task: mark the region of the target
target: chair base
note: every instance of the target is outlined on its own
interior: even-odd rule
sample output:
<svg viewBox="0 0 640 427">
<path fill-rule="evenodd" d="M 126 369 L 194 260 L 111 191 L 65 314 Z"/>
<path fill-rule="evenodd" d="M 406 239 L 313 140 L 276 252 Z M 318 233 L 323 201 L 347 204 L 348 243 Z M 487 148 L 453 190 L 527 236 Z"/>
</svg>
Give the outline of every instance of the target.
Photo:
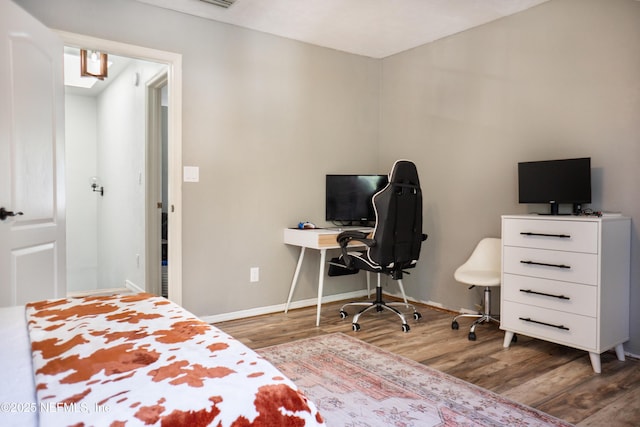
<svg viewBox="0 0 640 427">
<path fill-rule="evenodd" d="M 412 304 L 407 303 L 405 297 L 405 302 L 385 302 L 382 298 L 382 288 L 378 285 L 376 288 L 376 298 L 374 301 L 366 302 L 352 302 L 344 304 L 341 308 L 340 311 L 341 318 L 345 319 L 348 315 L 344 308 L 355 306 L 356 307 L 365 307 L 355 314 L 352 320 L 352 330 L 356 332 L 360 330 L 360 326 L 358 322 L 360 315 L 375 309 L 376 312 L 380 312 L 386 310 L 396 314 L 402 320 L 402 332 L 409 332 L 410 327 L 404 314 L 394 307 L 404 307 L 413 310 L 413 319 L 418 320 L 422 317 L 421 315 Z"/>
<path fill-rule="evenodd" d="M 452 324 L 452 329 L 456 330 L 459 328 L 458 319 L 461 318 L 477 318 L 471 325 L 468 337 L 469 341 L 475 341 L 476 339 L 475 329 L 477 325 L 484 323 L 494 322 L 500 324 L 499 319 L 488 314 L 460 314 L 453 319 Z"/>
<path fill-rule="evenodd" d="M 476 337 L 475 330 L 477 325 L 484 323 L 488 323 L 492 322 L 500 324 L 500 321 L 498 316 L 493 317 L 490 313 L 490 300 L 491 292 L 490 287 L 485 287 L 484 292 L 484 312 L 477 314 L 462 314 L 455 316 L 452 322 L 451 327 L 455 330 L 459 329 L 458 318 L 474 318 L 478 319 L 472 323 L 468 337 L 469 341 L 475 341 Z"/>
</svg>

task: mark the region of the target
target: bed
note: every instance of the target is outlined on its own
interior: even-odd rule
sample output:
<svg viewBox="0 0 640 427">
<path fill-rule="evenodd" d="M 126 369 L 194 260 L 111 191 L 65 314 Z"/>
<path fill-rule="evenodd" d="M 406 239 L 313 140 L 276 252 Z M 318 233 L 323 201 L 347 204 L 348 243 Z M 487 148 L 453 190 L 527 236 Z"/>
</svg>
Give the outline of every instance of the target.
<svg viewBox="0 0 640 427">
<path fill-rule="evenodd" d="M 314 404 L 308 401 L 295 385 L 271 364 L 249 348 L 214 326 L 207 324 L 179 306 L 165 299 L 148 294 L 134 294 L 49 300 L 0 309 L 0 340 L 3 344 L 1 355 L 0 426 L 180 426 L 318 426 L 324 423 Z"/>
</svg>

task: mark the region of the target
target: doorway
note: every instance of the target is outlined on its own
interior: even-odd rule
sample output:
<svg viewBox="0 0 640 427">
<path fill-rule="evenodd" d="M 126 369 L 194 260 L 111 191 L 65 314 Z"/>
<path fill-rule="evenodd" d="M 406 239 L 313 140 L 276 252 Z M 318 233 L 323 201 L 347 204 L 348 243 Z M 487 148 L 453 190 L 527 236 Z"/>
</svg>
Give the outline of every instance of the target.
<svg viewBox="0 0 640 427">
<path fill-rule="evenodd" d="M 69 95 L 85 115 L 84 125 L 94 122 L 103 131 L 95 143 L 95 162 L 70 162 L 67 172 L 68 189 L 73 185 L 83 194 L 84 202 L 76 204 L 89 213 L 83 221 L 74 221 L 74 206 L 73 191 L 68 191 L 68 290 L 72 292 L 83 282 L 96 289 L 128 287 L 133 290 L 163 294 L 180 305 L 182 299 L 180 227 L 181 219 L 181 141 L 180 137 L 181 121 L 181 59 L 180 55 L 73 34 L 60 32 L 61 37 L 68 48 L 87 46 L 107 53 L 116 63 L 122 56 L 127 64 L 123 66 L 122 76 L 109 72 L 112 83 L 127 87 L 124 97 L 141 98 L 144 108 L 126 107 L 116 101 L 116 107 L 104 107 L 114 99 L 96 101 L 96 110 L 112 109 L 116 119 L 105 119 L 100 113 L 97 120 L 85 119 L 91 111 L 91 101 L 77 94 Z M 79 250 L 71 233 L 75 233 L 86 240 L 95 236 L 97 242 L 95 252 Z M 157 191 L 165 196 L 165 216 L 158 208 Z M 152 121 L 156 100 L 161 115 L 158 122 Z M 162 136 L 161 127 L 164 123 L 165 145 L 154 139 L 156 134 Z M 111 91 L 104 98 L 123 98 L 122 92 Z M 89 138 L 80 150 L 88 150 L 90 159 L 92 142 Z M 73 164 L 81 164 L 85 170 L 74 176 Z M 71 264 L 84 260 L 89 259 L 88 268 Z M 163 215 L 168 226 L 162 239 Z M 103 190 L 102 194 L 93 191 L 92 182 Z M 162 155 L 164 150 L 166 161 L 165 168 L 160 167 Z M 125 141 L 133 133 L 138 137 L 135 142 Z M 163 258 L 162 240 L 169 244 Z M 74 230 L 75 225 L 83 225 L 85 232 Z M 157 223 L 148 219 L 155 217 L 150 212 L 157 214 Z M 68 151 L 72 151 L 74 146 L 67 143 Z M 67 138 L 68 142 L 77 135 L 71 134 Z M 75 153 L 71 152 L 66 155 L 72 158 Z M 166 181 L 162 185 L 163 170 Z M 157 181 L 152 179 L 158 173 Z M 163 108 L 166 113 L 162 120 Z"/>
<path fill-rule="evenodd" d="M 164 69 L 147 82 L 147 114 L 146 153 L 147 157 L 146 166 L 146 230 L 146 267 L 147 291 L 164 297 L 168 297 L 168 277 L 169 253 L 168 226 L 169 216 L 168 179 L 168 118 L 169 114 L 168 97 L 168 72 Z"/>
</svg>

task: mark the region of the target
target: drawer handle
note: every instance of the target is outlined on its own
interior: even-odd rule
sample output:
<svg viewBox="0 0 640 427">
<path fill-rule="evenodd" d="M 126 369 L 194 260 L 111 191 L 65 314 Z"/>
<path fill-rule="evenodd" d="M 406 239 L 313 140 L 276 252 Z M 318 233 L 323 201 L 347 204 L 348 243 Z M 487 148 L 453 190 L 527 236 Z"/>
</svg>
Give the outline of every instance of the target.
<svg viewBox="0 0 640 427">
<path fill-rule="evenodd" d="M 534 294 L 538 295 L 551 297 L 566 300 L 570 300 L 570 298 L 566 296 L 562 295 L 557 295 L 546 293 L 535 291 L 528 289 L 520 289 L 520 293 L 521 292 L 529 294 Z"/>
<path fill-rule="evenodd" d="M 565 330 L 569 331 L 570 329 L 569 328 L 564 326 L 565 325 L 556 325 L 531 319 L 532 318 L 527 318 L 519 317 L 520 320 L 532 323 L 540 324 L 546 326 L 553 327 L 558 329 Z"/>
<path fill-rule="evenodd" d="M 567 265 L 561 264 L 556 264 L 544 263 L 526 260 L 521 260 L 520 262 L 524 264 L 531 265 L 535 265 L 552 267 L 564 269 L 570 269 L 571 267 Z"/>
<path fill-rule="evenodd" d="M 571 236 L 570 235 L 562 234 L 552 234 L 544 233 L 526 232 L 522 232 L 519 234 L 526 236 L 539 236 L 546 237 L 567 238 L 571 238 Z"/>
</svg>

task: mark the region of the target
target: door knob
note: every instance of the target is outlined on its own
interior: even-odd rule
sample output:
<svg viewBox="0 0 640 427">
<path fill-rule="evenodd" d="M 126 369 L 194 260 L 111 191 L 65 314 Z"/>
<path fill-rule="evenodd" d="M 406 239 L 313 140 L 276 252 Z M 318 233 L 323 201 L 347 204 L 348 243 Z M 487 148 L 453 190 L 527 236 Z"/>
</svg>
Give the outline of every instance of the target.
<svg viewBox="0 0 640 427">
<path fill-rule="evenodd" d="M 23 212 L 18 212 L 8 211 L 3 207 L 1 207 L 0 210 L 0 220 L 4 221 L 7 217 L 12 217 L 16 216 L 23 215 Z"/>
</svg>

